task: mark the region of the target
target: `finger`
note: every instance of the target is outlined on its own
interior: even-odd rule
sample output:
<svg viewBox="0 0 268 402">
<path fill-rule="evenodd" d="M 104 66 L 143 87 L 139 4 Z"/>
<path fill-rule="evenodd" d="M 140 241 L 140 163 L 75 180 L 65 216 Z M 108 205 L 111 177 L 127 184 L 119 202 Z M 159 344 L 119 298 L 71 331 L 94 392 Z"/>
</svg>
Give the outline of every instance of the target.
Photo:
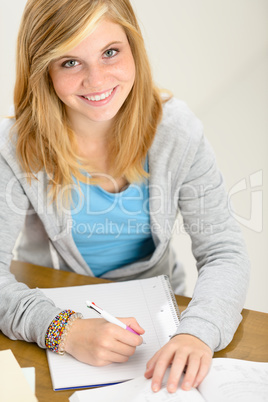
<svg viewBox="0 0 268 402">
<path fill-rule="evenodd" d="M 124 355 L 120 353 L 116 353 L 111 351 L 107 355 L 107 359 L 109 362 L 110 363 L 124 363 L 128 361 L 130 357 L 129 355 Z"/>
<path fill-rule="evenodd" d="M 134 317 L 129 317 L 127 318 L 119 318 L 119 320 L 123 322 L 125 324 L 131 328 L 136 332 L 139 334 L 144 334 L 145 332 L 146 331 L 142 328 Z"/>
<path fill-rule="evenodd" d="M 158 392 L 160 390 L 164 375 L 170 363 L 170 360 L 168 359 L 162 354 L 162 356 L 160 356 L 155 365 L 152 378 L 152 383 L 151 387 L 154 392 Z"/>
<path fill-rule="evenodd" d="M 147 362 L 146 366 L 146 370 L 144 374 L 144 376 L 148 379 L 152 377 L 155 365 L 158 358 L 161 352 L 161 350 L 159 350 L 159 351 L 155 353 L 153 357 Z"/>
<path fill-rule="evenodd" d="M 96 361 L 98 365 L 103 365 L 108 364 L 112 362 L 126 362 L 129 358 L 131 356 L 135 353 L 136 348 L 125 344 L 114 339 L 106 339 L 101 341 L 97 348 L 94 348 L 95 363 Z"/>
<path fill-rule="evenodd" d="M 93 366 L 103 366 L 108 365 L 112 363 L 124 363 L 128 361 L 129 357 L 130 356 L 126 356 L 110 351 L 102 351 L 96 355 L 95 358 Z"/>
<path fill-rule="evenodd" d="M 119 354 L 126 357 L 130 357 L 130 356 L 134 355 L 135 351 L 136 351 L 136 347 L 134 346 L 130 346 L 126 344 L 119 341 L 115 343 L 111 349 L 111 353 L 112 352 L 116 354 Z"/>
<path fill-rule="evenodd" d="M 179 382 L 184 370 L 187 363 L 188 355 L 185 353 L 176 353 L 173 360 L 168 380 L 167 385 L 167 389 L 169 393 L 175 392 L 178 386 Z"/>
<path fill-rule="evenodd" d="M 184 390 L 190 390 L 194 385 L 196 381 L 197 373 L 199 372 L 201 361 L 200 357 L 195 355 L 190 355 L 189 359 L 188 360 L 188 365 L 186 371 L 181 387 Z"/>
<path fill-rule="evenodd" d="M 208 373 L 209 371 L 212 359 L 210 356 L 203 356 L 201 360 L 201 362 L 199 370 L 196 377 L 194 385 L 193 385 L 195 388 L 199 386 Z"/>
<path fill-rule="evenodd" d="M 117 326 L 114 333 L 114 338 L 121 343 L 125 344 L 129 346 L 135 347 L 140 346 L 143 342 L 143 340 L 141 336 L 133 333 L 133 332 L 123 329 Z"/>
<path fill-rule="evenodd" d="M 102 331 L 100 335 L 97 340 L 97 344 L 99 344 L 103 342 L 102 346 L 107 349 L 111 349 L 110 342 L 117 341 L 133 347 L 136 347 L 142 344 L 143 340 L 142 337 L 115 324 L 107 322 L 103 323 Z"/>
</svg>

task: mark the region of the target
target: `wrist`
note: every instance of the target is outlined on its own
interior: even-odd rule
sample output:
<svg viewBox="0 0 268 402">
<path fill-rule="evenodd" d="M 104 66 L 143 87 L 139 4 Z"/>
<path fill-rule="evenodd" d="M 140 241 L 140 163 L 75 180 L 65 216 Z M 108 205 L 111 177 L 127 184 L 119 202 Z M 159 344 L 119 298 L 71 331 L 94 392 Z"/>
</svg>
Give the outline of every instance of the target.
<svg viewBox="0 0 268 402">
<path fill-rule="evenodd" d="M 179 335 L 180 334 L 184 334 L 191 335 L 197 338 L 207 345 L 214 352 L 217 348 L 220 343 L 220 331 L 215 325 L 208 321 L 204 319 L 197 317 L 186 317 L 181 320 L 179 327 L 176 332 L 173 336 Z"/>
<path fill-rule="evenodd" d="M 65 347 L 67 338 L 70 330 L 74 322 L 78 319 L 83 318 L 82 314 L 75 312 L 71 310 L 65 310 L 58 314 L 58 315 L 51 323 L 47 331 L 46 336 L 45 343 L 47 348 L 56 353 L 61 354 L 65 354 Z"/>
<path fill-rule="evenodd" d="M 82 314 L 78 313 L 75 313 L 70 316 L 70 317 L 67 324 L 66 325 L 62 334 L 59 345 L 58 354 L 63 354 L 67 351 L 66 347 L 67 343 L 67 338 L 69 337 L 69 333 L 74 323 L 79 319 L 83 318 Z"/>
</svg>

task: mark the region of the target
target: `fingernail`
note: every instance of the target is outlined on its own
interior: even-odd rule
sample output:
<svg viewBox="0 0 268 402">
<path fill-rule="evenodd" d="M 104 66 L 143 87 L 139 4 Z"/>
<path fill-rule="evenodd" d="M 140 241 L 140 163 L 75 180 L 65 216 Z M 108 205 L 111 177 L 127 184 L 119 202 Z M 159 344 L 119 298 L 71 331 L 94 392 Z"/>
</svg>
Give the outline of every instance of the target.
<svg viewBox="0 0 268 402">
<path fill-rule="evenodd" d="M 159 389 L 159 388 L 158 384 L 153 384 L 152 387 L 153 392 L 157 392 Z"/>
<path fill-rule="evenodd" d="M 183 388 L 188 390 L 189 388 L 190 390 L 191 386 L 189 382 L 187 382 L 183 384 Z"/>
<path fill-rule="evenodd" d="M 176 388 L 174 384 L 169 384 L 167 388 L 169 392 L 174 392 Z"/>
</svg>

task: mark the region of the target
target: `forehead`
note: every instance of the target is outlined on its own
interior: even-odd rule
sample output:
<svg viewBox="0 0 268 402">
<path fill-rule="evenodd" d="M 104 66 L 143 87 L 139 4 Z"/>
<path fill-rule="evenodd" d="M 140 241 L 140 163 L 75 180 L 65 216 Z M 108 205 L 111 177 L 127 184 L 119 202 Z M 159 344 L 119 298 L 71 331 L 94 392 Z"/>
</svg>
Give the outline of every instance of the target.
<svg viewBox="0 0 268 402">
<path fill-rule="evenodd" d="M 122 26 L 107 19 L 104 19 L 98 23 L 92 32 L 76 46 L 71 50 L 73 54 L 82 52 L 86 49 L 90 49 L 94 52 L 95 51 L 100 51 L 104 49 L 108 44 L 116 42 L 121 43 L 127 43 L 128 41 L 126 34 Z"/>
</svg>

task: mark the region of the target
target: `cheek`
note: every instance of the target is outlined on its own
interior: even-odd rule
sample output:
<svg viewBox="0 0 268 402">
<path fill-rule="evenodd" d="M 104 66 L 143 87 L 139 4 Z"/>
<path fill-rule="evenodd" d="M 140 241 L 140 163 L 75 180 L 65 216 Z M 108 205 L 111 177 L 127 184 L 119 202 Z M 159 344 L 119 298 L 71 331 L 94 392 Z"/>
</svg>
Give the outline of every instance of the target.
<svg viewBox="0 0 268 402">
<path fill-rule="evenodd" d="M 118 78 L 122 81 L 127 83 L 132 86 L 134 82 L 136 73 L 135 65 L 134 61 L 132 57 L 130 57 L 126 60 L 121 62 L 120 65 L 117 70 Z"/>
<path fill-rule="evenodd" d="M 132 86 L 135 80 L 136 72 L 135 64 L 129 62 L 125 64 L 122 69 L 122 80 L 126 82 L 127 83 Z"/>
<path fill-rule="evenodd" d="M 130 78 L 130 80 L 132 83 L 133 86 L 135 80 L 136 74 L 136 70 L 134 60 L 129 69 Z"/>
<path fill-rule="evenodd" d="M 61 98 L 67 96 L 72 93 L 76 85 L 76 81 L 73 77 L 67 76 L 64 74 L 55 72 L 50 74 L 51 79 L 54 87 L 54 89 L 59 98 Z"/>
<path fill-rule="evenodd" d="M 135 63 L 133 58 L 132 53 L 131 53 L 130 57 L 129 57 L 127 69 L 129 77 L 129 80 L 131 84 L 131 88 L 133 85 L 135 80 L 136 74 L 136 70 Z"/>
</svg>

